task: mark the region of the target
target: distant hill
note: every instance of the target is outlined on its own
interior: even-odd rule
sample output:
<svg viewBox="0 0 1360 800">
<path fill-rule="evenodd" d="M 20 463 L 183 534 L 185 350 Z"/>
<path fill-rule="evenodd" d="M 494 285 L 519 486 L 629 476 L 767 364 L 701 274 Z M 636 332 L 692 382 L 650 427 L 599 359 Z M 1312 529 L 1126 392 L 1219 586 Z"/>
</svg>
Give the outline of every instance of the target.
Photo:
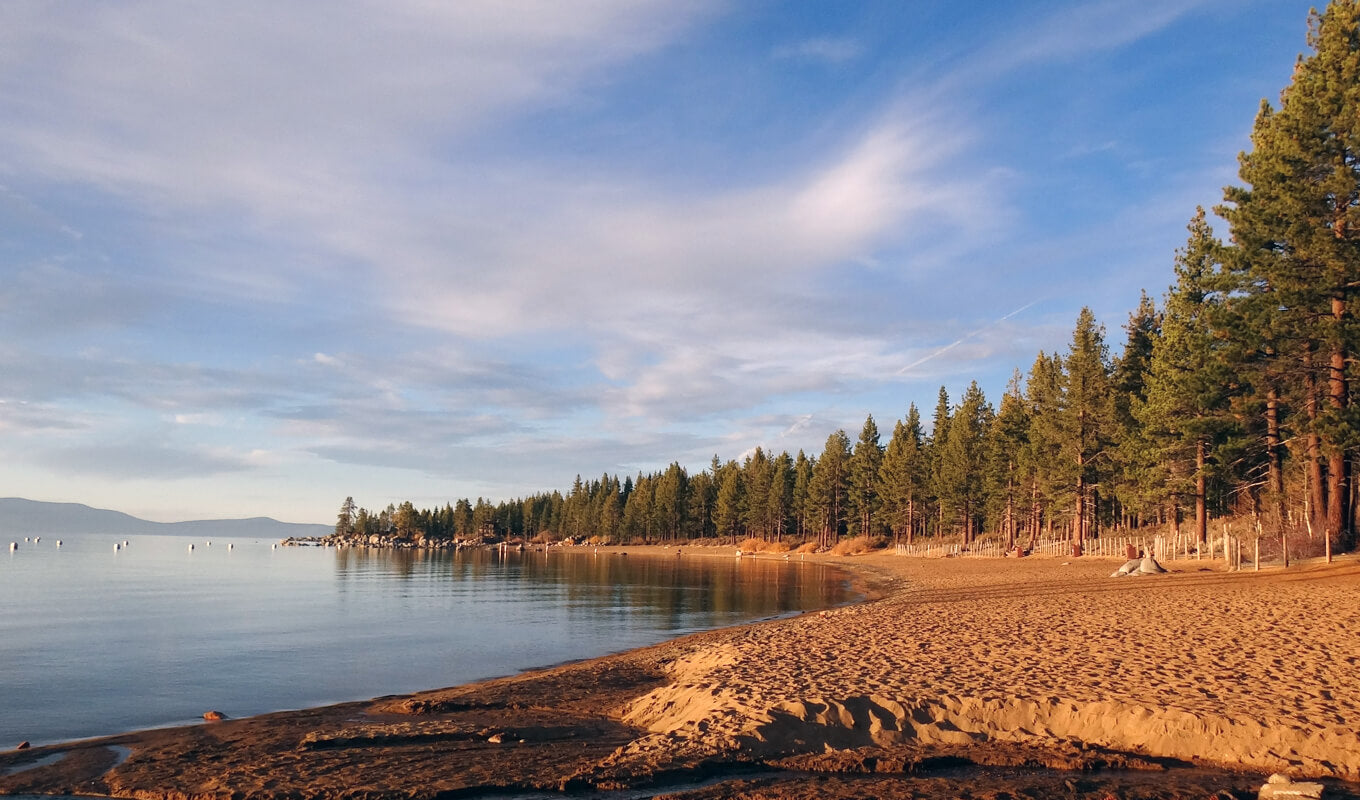
<svg viewBox="0 0 1360 800">
<path fill-rule="evenodd" d="M 331 526 L 320 524 L 285 523 L 264 516 L 245 519 L 199 520 L 170 523 L 153 522 L 112 510 L 96 509 L 82 504 L 41 502 L 18 498 L 0 498 L 0 535 L 44 535 L 94 533 L 104 533 L 121 535 L 144 534 L 199 536 L 210 535 L 280 539 L 290 537 L 322 536 L 333 532 Z"/>
</svg>

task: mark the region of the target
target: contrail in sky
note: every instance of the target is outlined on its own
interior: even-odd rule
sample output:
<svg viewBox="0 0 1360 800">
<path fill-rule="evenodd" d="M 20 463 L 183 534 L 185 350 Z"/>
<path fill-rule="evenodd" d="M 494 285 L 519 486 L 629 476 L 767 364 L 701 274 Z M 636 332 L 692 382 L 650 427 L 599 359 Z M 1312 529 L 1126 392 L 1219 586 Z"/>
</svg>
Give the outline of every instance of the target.
<svg viewBox="0 0 1360 800">
<path fill-rule="evenodd" d="M 1040 300 L 1035 300 L 1005 315 L 990 323 L 968 333 L 956 340 L 899 369 L 896 374 L 902 375 L 922 364 L 941 355 L 1003 322 L 1037 304 Z"/>
</svg>

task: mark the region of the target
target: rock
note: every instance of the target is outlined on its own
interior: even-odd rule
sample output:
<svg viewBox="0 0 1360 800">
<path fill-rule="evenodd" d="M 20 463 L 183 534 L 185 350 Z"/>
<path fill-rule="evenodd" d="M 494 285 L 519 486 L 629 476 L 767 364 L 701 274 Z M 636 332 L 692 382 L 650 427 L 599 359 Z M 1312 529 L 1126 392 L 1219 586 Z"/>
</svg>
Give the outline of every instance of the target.
<svg viewBox="0 0 1360 800">
<path fill-rule="evenodd" d="M 27 749 L 31 746 L 29 741 L 25 740 L 18 744 L 16 748 L 18 750 L 22 750 Z"/>
<path fill-rule="evenodd" d="M 487 741 L 490 743 L 499 744 L 503 742 L 505 737 L 502 733 L 497 733 L 488 737 Z"/>
<path fill-rule="evenodd" d="M 1124 564 L 1110 577 L 1136 576 L 1165 573 L 1168 571 L 1151 556 L 1132 559 Z"/>
<path fill-rule="evenodd" d="M 1154 574 L 1165 573 L 1168 571 L 1163 567 L 1150 555 L 1141 558 L 1141 563 L 1137 570 L 1139 574 Z"/>
<path fill-rule="evenodd" d="M 1258 800 L 1268 800 L 1272 798 L 1302 798 L 1306 800 L 1317 800 L 1323 796 L 1324 787 L 1322 783 L 1310 782 L 1296 782 L 1287 776 L 1277 773 L 1271 775 L 1258 793 Z"/>
<path fill-rule="evenodd" d="M 219 711 L 213 710 L 209 710 L 202 715 L 204 720 L 213 721 L 219 721 L 227 718 L 225 714 Z"/>
</svg>

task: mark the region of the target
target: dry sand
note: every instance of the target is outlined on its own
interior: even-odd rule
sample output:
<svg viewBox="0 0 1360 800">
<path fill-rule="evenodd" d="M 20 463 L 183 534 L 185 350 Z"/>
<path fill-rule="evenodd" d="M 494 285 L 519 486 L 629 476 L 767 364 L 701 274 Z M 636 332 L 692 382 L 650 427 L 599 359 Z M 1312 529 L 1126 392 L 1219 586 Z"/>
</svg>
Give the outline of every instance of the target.
<svg viewBox="0 0 1360 800">
<path fill-rule="evenodd" d="M 692 791 L 685 797 L 944 797 L 969 785 L 968 796 L 1205 796 L 1214 785 L 1240 794 L 1270 771 L 1360 782 L 1360 563 L 1231 574 L 1207 562 L 1172 562 L 1170 575 L 1109 579 L 1118 561 L 1095 559 L 919 559 L 880 554 L 843 560 L 877 598 L 859 605 L 689 637 L 602 659 L 437 692 L 0 754 L 0 792 L 87 792 L 149 798 L 342 797 L 426 797 L 487 787 L 606 788 L 710 774 L 735 764 L 800 770 Z M 1170 772 L 1111 773 L 1098 780 L 975 771 L 957 779 L 889 777 L 960 763 L 1165 770 Z M 1181 769 L 1189 764 L 1250 771 L 1236 778 Z M 131 756 L 116 765 L 111 745 L 130 748 Z M 844 773 L 809 784 L 809 774 Z"/>
</svg>

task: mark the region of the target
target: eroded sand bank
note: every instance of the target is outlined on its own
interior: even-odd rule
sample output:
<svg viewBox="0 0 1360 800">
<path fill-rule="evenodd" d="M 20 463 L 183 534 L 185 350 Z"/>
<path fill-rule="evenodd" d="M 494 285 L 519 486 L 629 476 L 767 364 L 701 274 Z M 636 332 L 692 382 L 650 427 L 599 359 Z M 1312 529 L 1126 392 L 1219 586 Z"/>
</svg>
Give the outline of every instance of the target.
<svg viewBox="0 0 1360 800">
<path fill-rule="evenodd" d="M 141 797 L 426 797 L 484 787 L 613 787 L 743 764 L 899 774 L 952 757 L 993 764 L 1159 767 L 1167 760 L 1360 781 L 1360 564 L 1228 574 L 1203 562 L 1175 562 L 1171 575 L 1109 579 L 1115 561 L 1088 559 L 914 559 L 877 555 L 846 560 L 880 597 L 865 604 L 689 637 L 607 658 L 419 695 L 115 737 L 72 745 L 0 754 L 0 792 L 81 792 Z M 761 788 L 709 789 L 709 796 L 796 796 L 775 780 Z M 110 745 L 131 748 L 131 755 L 113 767 Z M 924 788 L 893 796 L 935 796 Z M 905 784 L 869 791 L 885 797 Z M 40 766 L 13 771 L 46 756 Z M 54 749 L 69 755 L 52 763 Z"/>
</svg>

